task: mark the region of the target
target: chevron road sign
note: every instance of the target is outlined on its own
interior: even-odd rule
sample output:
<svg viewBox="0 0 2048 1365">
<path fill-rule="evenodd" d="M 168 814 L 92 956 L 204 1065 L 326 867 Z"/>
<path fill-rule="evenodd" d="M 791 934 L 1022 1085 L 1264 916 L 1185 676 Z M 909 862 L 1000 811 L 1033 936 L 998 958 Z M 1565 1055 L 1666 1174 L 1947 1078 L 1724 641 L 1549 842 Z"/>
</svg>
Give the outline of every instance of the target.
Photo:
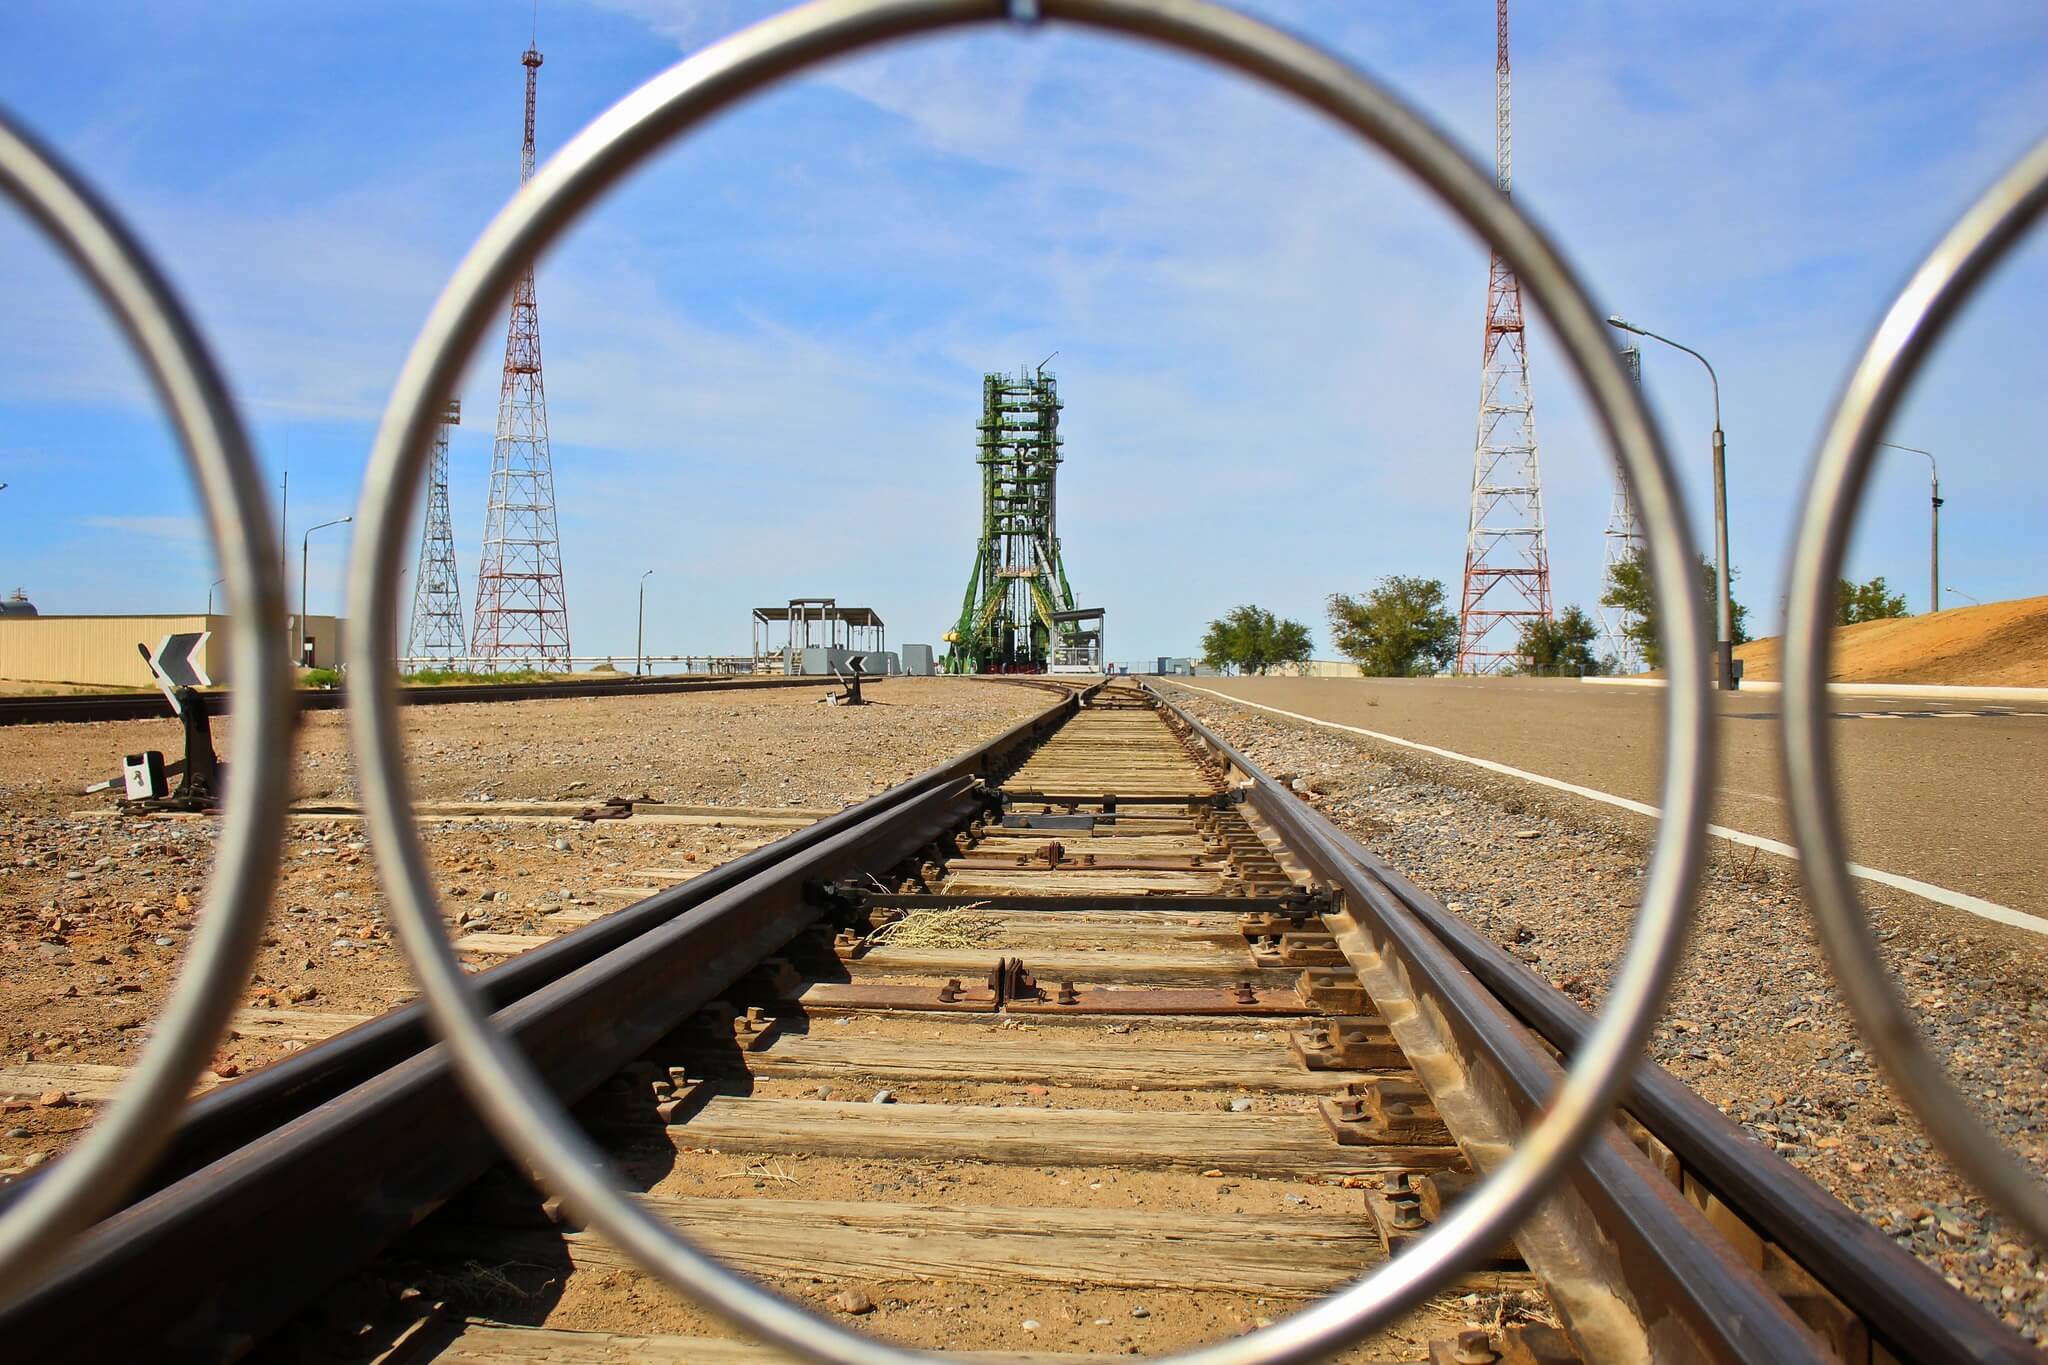
<svg viewBox="0 0 2048 1365">
<path fill-rule="evenodd" d="M 207 687 L 212 681 L 203 664 L 204 651 L 211 631 L 175 633 L 166 636 L 153 653 L 141 644 L 138 648 L 170 703 L 174 712 L 183 714 L 175 694 L 177 687 Z"/>
</svg>

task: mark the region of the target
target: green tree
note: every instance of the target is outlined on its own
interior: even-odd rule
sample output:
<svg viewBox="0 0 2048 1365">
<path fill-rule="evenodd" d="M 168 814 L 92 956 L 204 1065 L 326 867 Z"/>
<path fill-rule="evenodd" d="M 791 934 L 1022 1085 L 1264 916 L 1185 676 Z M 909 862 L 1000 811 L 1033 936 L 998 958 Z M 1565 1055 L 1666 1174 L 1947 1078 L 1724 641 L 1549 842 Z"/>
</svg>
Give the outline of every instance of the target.
<svg viewBox="0 0 2048 1365">
<path fill-rule="evenodd" d="M 1644 549 L 1640 548 L 1610 566 L 1601 604 L 1633 615 L 1632 623 L 1623 631 L 1637 646 L 1643 660 L 1651 668 L 1661 667 L 1663 661 L 1657 631 L 1658 618 Z M 1710 634 L 1716 630 L 1718 597 L 1716 572 L 1703 556 L 1699 561 L 1702 591 L 1707 611 Z M 1733 596 L 1732 581 L 1738 575 L 1731 567 L 1732 641 L 1738 645 L 1749 641 L 1746 606 Z"/>
<path fill-rule="evenodd" d="M 1203 663 L 1219 669 L 1235 668 L 1244 673 L 1263 673 L 1274 664 L 1303 662 L 1310 657 L 1313 645 L 1309 629 L 1301 623 L 1277 617 L 1274 613 L 1250 604 L 1236 607 L 1223 618 L 1210 622 L 1203 638 Z"/>
<path fill-rule="evenodd" d="M 1593 645 L 1599 634 L 1598 626 L 1580 607 L 1571 604 L 1551 620 L 1533 619 L 1525 623 L 1521 631 L 1518 666 L 1522 672 L 1539 676 L 1597 676 L 1607 672 L 1607 663 L 1594 652 Z"/>
<path fill-rule="evenodd" d="M 1445 587 L 1440 580 L 1390 574 L 1362 597 L 1334 593 L 1327 601 L 1335 649 L 1358 663 L 1362 672 L 1370 676 L 1407 676 L 1437 672 L 1455 660 L 1458 634 L 1457 618 L 1447 610 Z"/>
<path fill-rule="evenodd" d="M 1902 593 L 1890 593 L 1884 576 L 1876 576 L 1864 583 L 1856 584 L 1845 578 L 1838 580 L 1836 615 L 1838 625 L 1851 625 L 1869 621 L 1907 616 L 1906 599 Z"/>
<path fill-rule="evenodd" d="M 1273 663 L 1300 664 L 1308 661 L 1313 651 L 1313 638 L 1308 627 L 1303 623 L 1289 619 L 1283 619 L 1276 622 L 1273 632 L 1271 652 Z"/>
</svg>

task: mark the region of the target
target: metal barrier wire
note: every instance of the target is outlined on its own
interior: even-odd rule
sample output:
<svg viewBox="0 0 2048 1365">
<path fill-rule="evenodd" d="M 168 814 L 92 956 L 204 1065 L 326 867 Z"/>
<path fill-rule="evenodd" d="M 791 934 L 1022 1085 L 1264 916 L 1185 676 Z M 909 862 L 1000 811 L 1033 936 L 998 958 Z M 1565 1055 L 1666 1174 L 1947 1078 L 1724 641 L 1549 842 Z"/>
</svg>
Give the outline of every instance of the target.
<svg viewBox="0 0 2048 1365">
<path fill-rule="evenodd" d="M 86 279 L 141 360 L 171 420 L 204 503 L 234 622 L 230 658 L 236 692 L 234 766 L 214 868 L 191 944 L 166 1007 L 130 1079 L 82 1140 L 0 1219 L 0 1302 L 9 1299 L 55 1264 L 68 1240 L 110 1209 L 145 1171 L 174 1130 L 182 1107 L 227 1026 L 248 975 L 269 907 L 283 839 L 295 721 L 289 665 L 266 623 L 284 619 L 284 598 L 263 480 L 221 374 L 187 314 L 136 239 L 81 179 L 5 114 L 0 112 L 0 193 L 19 206 Z"/>
<path fill-rule="evenodd" d="M 826 1322 L 734 1272 L 634 1204 L 522 1056 L 484 1015 L 449 947 L 412 813 L 396 709 L 396 585 L 409 518 L 420 491 L 435 414 L 523 269 L 600 195 L 658 150 L 721 110 L 795 72 L 905 36 L 1025 18 L 1135 37 L 1215 62 L 1305 102 L 1393 157 L 1508 261 L 1551 322 L 1630 480 L 1644 517 L 1670 676 L 1660 794 L 1664 815 L 1645 875 L 1639 920 L 1596 1026 L 1542 1119 L 1503 1166 L 1439 1226 L 1370 1277 L 1270 1328 L 1178 1358 L 1207 1365 L 1317 1360 L 1416 1304 L 1505 1235 L 1563 1173 L 1594 1129 L 1609 1120 L 1622 1079 L 1647 1039 L 1685 938 L 1704 834 L 1711 751 L 1705 609 L 1693 586 L 1696 560 L 1678 487 L 1660 440 L 1580 284 L 1548 240 L 1443 133 L 1374 80 L 1307 44 L 1204 0 L 848 0 L 820 0 L 747 29 L 680 63 L 619 101 L 552 158 L 489 225 L 439 298 L 407 360 L 377 435 L 356 522 L 362 530 L 350 568 L 350 614 L 358 623 L 350 724 L 374 846 L 399 935 L 462 1081 L 502 1142 L 583 1220 L 667 1283 L 753 1335 L 810 1360 L 883 1365 L 930 1359 Z"/>
<path fill-rule="evenodd" d="M 2038 1244 L 2048 1245 L 2048 1186 L 2000 1145 L 1925 1048 L 1890 979 L 1851 881 L 1828 726 L 1827 684 L 1832 652 L 1836 587 L 1861 494 L 1891 417 L 1939 336 L 1986 277 L 2048 209 L 2048 140 L 2043 140 L 1971 206 L 1919 267 L 1881 322 L 1853 372 L 1818 452 L 1792 553 L 1783 699 L 1785 781 L 1808 900 L 1833 972 L 1871 1051 L 1944 1152 L 2001 1210 L 2023 1226 Z"/>
</svg>

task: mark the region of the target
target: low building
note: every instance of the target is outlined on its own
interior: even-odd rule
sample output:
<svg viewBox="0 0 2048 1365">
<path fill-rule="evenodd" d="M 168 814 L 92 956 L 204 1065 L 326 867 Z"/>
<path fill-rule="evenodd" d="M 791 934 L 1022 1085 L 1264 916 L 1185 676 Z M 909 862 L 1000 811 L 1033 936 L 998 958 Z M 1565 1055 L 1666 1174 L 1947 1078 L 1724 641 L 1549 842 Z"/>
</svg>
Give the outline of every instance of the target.
<svg viewBox="0 0 2048 1365">
<path fill-rule="evenodd" d="M 148 688 L 156 683 L 137 645 L 155 651 L 167 636 L 184 633 L 210 633 L 198 659 L 215 683 L 228 682 L 230 618 L 223 614 L 27 615 L 0 613 L 0 679 L 18 682 Z M 342 620 L 334 616 L 308 615 L 306 637 L 314 667 L 336 667 L 341 656 Z M 298 623 L 295 615 L 276 629 L 278 647 L 290 657 L 298 650 Z"/>
</svg>

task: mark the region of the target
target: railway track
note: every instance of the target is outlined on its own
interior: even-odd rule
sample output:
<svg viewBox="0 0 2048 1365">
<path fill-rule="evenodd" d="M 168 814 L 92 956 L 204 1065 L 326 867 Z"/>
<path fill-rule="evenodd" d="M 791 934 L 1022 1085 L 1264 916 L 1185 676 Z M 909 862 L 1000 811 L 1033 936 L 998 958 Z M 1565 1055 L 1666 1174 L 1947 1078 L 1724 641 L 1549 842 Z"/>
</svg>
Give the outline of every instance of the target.
<svg viewBox="0 0 2048 1365">
<path fill-rule="evenodd" d="M 738 677 L 575 679 L 561 681 L 435 686 L 402 686 L 397 690 L 400 704 L 410 706 L 648 695 L 785 687 L 834 687 L 838 680 L 827 677 Z M 0 724 L 77 723 L 170 718 L 163 694 L 154 691 L 100 695 L 0 697 Z M 293 694 L 298 711 L 339 710 L 347 704 L 347 689 L 304 689 Z M 219 715 L 231 708 L 232 692 L 207 693 L 211 709 Z"/>
<path fill-rule="evenodd" d="M 482 972 L 475 980 L 557 1095 L 574 1104 L 648 1205 L 746 1274 L 900 1341 L 1062 1355 L 1165 1350 L 1276 1318 L 1399 1254 L 1503 1158 L 1552 1092 L 1588 1018 L 1203 728 L 1136 684 L 1118 681 L 1062 695 L 1034 720 L 928 774 Z M 648 1306 L 663 1292 L 596 1235 L 552 1221 L 554 1207 L 505 1167 L 414 1007 L 369 1021 L 191 1103 L 168 1155 L 130 1205 L 92 1230 L 39 1288 L 0 1315 L 13 1358 L 282 1358 L 775 1360 L 697 1315 Z M 2033 1359 L 2025 1344 L 1659 1069 L 1641 1065 L 1617 1121 L 1514 1237 L 1416 1319 L 1342 1358 L 1840 1361 Z M 584 1331 L 534 1325 L 553 1305 Z"/>
</svg>

